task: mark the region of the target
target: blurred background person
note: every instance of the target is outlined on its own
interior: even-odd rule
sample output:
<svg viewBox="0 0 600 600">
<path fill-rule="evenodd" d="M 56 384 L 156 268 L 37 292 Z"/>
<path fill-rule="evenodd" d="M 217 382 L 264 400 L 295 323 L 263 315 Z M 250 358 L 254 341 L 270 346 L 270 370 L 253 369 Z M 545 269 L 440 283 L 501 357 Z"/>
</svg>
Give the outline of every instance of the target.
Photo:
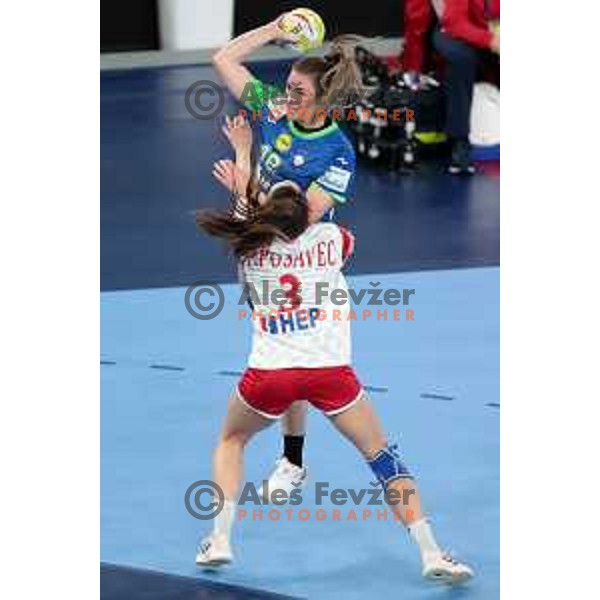
<svg viewBox="0 0 600 600">
<path fill-rule="evenodd" d="M 453 174 L 474 173 L 475 169 L 471 159 L 471 148 L 469 140 L 471 111 L 474 86 L 478 69 L 493 54 L 500 55 L 500 0 L 430 0 L 440 25 L 434 31 L 433 40 L 435 49 L 442 55 L 445 61 L 444 75 L 447 99 L 446 122 L 446 131 L 451 143 L 451 155 L 449 172 Z"/>
<path fill-rule="evenodd" d="M 405 36 L 402 57 L 402 65 L 405 72 L 404 80 L 414 90 L 420 89 L 426 80 L 423 75 L 431 65 L 430 54 L 431 42 L 444 61 L 444 76 L 447 104 L 445 131 L 450 141 L 451 151 L 449 170 L 452 174 L 475 173 L 471 158 L 471 146 L 469 140 L 474 85 L 481 66 L 489 63 L 494 54 L 500 55 L 500 0 L 405 0 L 404 9 Z"/>
<path fill-rule="evenodd" d="M 434 13 L 432 7 L 432 0 L 404 0 L 404 43 L 401 60 L 406 75 L 404 80 L 414 89 L 418 89 L 421 75 L 426 70 L 430 44 L 429 34 L 434 22 Z"/>
</svg>

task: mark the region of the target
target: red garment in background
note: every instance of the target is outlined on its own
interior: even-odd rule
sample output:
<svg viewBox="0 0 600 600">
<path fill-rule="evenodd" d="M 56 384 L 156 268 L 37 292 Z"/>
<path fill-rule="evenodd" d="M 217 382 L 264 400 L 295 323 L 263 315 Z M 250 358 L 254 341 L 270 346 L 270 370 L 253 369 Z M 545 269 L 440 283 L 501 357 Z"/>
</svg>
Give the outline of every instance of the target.
<svg viewBox="0 0 600 600">
<path fill-rule="evenodd" d="M 404 9 L 404 46 L 402 54 L 402 62 L 405 71 L 422 72 L 425 51 L 425 37 L 430 27 L 433 17 L 433 9 L 431 5 L 431 0 L 405 0 Z"/>
<path fill-rule="evenodd" d="M 445 0 L 441 25 L 444 31 L 453 37 L 480 48 L 488 49 L 493 38 L 488 28 L 488 21 L 500 19 L 500 0 Z M 434 14 L 431 0 L 405 0 L 404 11 L 405 43 L 402 56 L 403 67 L 406 71 L 422 71 L 425 51 L 426 35 L 431 25 Z"/>
<path fill-rule="evenodd" d="M 488 28 L 488 21 L 500 20 L 500 0 L 445 0 L 445 4 L 442 22 L 442 29 L 451 36 L 483 49 L 489 49 L 492 39 L 492 34 Z"/>
</svg>

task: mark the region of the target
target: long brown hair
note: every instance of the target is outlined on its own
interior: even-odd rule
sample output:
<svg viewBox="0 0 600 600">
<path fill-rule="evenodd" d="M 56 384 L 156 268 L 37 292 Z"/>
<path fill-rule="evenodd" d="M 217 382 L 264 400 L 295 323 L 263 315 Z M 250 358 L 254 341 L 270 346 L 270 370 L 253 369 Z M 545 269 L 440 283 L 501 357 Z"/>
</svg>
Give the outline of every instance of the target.
<svg viewBox="0 0 600 600">
<path fill-rule="evenodd" d="M 329 49 L 324 57 L 308 57 L 299 59 L 293 63 L 292 69 L 301 74 L 312 76 L 314 82 L 318 104 L 328 109 L 336 107 L 345 107 L 358 95 L 362 93 L 364 89 L 361 72 L 356 61 L 355 48 L 362 40 L 359 36 L 351 35 L 340 35 L 333 40 Z"/>
<path fill-rule="evenodd" d="M 308 226 L 308 206 L 300 191 L 290 184 L 281 184 L 269 194 L 268 198 L 262 205 L 253 197 L 246 204 L 234 203 L 229 212 L 210 210 L 198 211 L 196 215 L 196 225 L 209 235 L 225 240 L 230 246 L 236 258 L 241 259 L 252 256 L 262 247 L 268 246 L 276 239 L 293 240 L 303 233 Z"/>
</svg>

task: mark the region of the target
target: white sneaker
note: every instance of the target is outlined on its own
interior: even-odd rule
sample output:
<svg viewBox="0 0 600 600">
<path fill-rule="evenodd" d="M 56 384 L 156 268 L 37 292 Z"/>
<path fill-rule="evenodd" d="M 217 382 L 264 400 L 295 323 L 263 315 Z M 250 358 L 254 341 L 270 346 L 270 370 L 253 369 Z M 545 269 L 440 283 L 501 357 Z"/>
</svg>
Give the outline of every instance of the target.
<svg viewBox="0 0 600 600">
<path fill-rule="evenodd" d="M 233 556 L 230 545 L 229 539 L 225 536 L 212 533 L 201 541 L 198 547 L 195 561 L 198 566 L 215 567 L 229 563 L 233 560 Z"/>
<path fill-rule="evenodd" d="M 288 497 L 294 489 L 302 489 L 307 481 L 307 466 L 299 467 L 290 462 L 285 456 L 277 461 L 275 469 L 268 480 L 267 485 L 263 482 L 260 491 L 261 498 L 267 502 L 271 502 L 271 494 L 277 490 L 283 490 L 287 493 Z"/>
<path fill-rule="evenodd" d="M 435 553 L 424 557 L 423 564 L 422 575 L 427 579 L 444 583 L 453 584 L 461 584 L 471 579 L 474 575 L 473 570 L 467 565 L 456 560 L 448 554 L 444 553 Z"/>
</svg>

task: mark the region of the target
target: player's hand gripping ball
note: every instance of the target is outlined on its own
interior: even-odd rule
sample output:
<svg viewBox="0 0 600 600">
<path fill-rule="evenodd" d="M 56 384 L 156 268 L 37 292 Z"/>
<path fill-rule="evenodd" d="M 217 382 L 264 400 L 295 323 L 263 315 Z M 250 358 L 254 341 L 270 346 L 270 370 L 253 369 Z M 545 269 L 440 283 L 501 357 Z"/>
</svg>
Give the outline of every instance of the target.
<svg viewBox="0 0 600 600">
<path fill-rule="evenodd" d="M 279 22 L 279 26 L 284 32 L 293 36 L 293 41 L 289 42 L 290 46 L 300 52 L 305 52 L 322 46 L 325 38 L 325 26 L 320 16 L 312 10 L 307 8 L 297 8 L 283 15 Z"/>
</svg>

